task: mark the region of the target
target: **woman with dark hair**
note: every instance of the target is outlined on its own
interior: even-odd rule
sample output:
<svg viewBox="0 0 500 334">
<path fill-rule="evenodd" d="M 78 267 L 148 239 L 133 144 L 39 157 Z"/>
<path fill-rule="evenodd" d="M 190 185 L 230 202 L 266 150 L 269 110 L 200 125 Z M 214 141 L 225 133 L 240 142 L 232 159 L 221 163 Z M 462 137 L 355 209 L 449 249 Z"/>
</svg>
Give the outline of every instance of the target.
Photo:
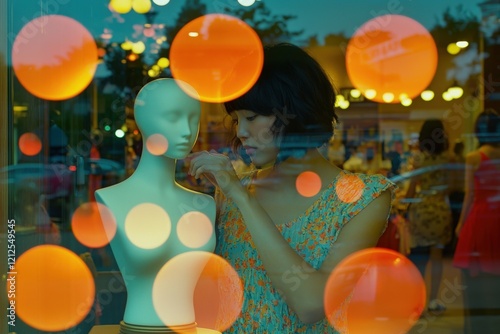
<svg viewBox="0 0 500 334">
<path fill-rule="evenodd" d="M 192 155 L 190 173 L 196 177 L 207 176 L 217 187 L 216 198 L 218 203 L 216 252 L 225 258 L 239 273 L 244 285 L 244 301 L 242 313 L 228 332 L 241 333 L 337 333 L 325 317 L 324 302 L 324 289 L 330 273 L 340 261 L 353 252 L 375 246 L 386 226 L 389 213 L 393 184 L 381 175 L 368 176 L 346 172 L 332 164 L 319 153 L 318 148 L 329 143 L 337 119 L 335 108 L 335 90 L 323 69 L 310 55 L 298 47 L 288 44 L 279 44 L 264 49 L 264 65 L 259 79 L 250 91 L 235 100 L 225 103 L 225 109 L 233 120 L 235 128 L 234 147 L 243 149 L 255 168 L 251 173 L 237 176 L 227 156 L 215 153 L 199 152 Z"/>
<path fill-rule="evenodd" d="M 449 184 L 449 171 L 445 170 L 449 166 L 450 158 L 448 151 L 448 140 L 442 120 L 431 119 L 424 122 L 421 128 L 419 136 L 419 144 L 420 152 L 414 158 L 413 166 L 417 174 L 411 181 L 406 197 L 415 199 L 410 206 L 408 214 L 411 239 L 411 251 L 409 257 L 416 265 L 424 278 L 427 264 L 431 263 L 431 279 L 428 308 L 430 312 L 437 315 L 445 311 L 446 307 L 441 299 L 437 299 L 443 271 L 443 248 L 450 242 L 452 234 L 451 225 L 451 209 L 448 198 Z"/>
<path fill-rule="evenodd" d="M 500 285 L 500 114 L 494 110 L 486 110 L 478 116 L 475 129 L 477 138 L 479 142 L 479 148 L 466 155 L 465 196 L 460 219 L 455 231 L 458 241 L 453 260 L 454 266 L 462 269 L 462 278 L 464 287 L 465 333 L 496 333 L 500 327 L 500 317 L 498 316 L 500 308 L 500 297 L 497 290 Z"/>
</svg>

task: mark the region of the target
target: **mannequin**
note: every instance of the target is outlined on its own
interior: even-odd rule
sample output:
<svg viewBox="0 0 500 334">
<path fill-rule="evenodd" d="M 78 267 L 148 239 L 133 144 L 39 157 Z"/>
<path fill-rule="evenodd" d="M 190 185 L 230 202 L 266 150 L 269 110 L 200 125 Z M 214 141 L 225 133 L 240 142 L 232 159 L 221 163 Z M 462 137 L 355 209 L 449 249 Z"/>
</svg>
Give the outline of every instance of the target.
<svg viewBox="0 0 500 334">
<path fill-rule="evenodd" d="M 157 275 L 167 262 L 178 256 L 194 251 L 213 252 L 215 245 L 214 223 L 215 219 L 215 203 L 213 197 L 184 188 L 175 181 L 176 160 L 186 157 L 193 147 L 198 135 L 201 109 L 200 102 L 184 92 L 191 87 L 180 81 L 172 79 L 159 79 L 145 85 L 137 95 L 134 108 L 135 119 L 144 141 L 143 152 L 135 172 L 124 182 L 95 191 L 96 200 L 106 207 L 100 211 L 104 220 L 107 215 L 102 211 L 107 208 L 113 215 L 117 226 L 116 233 L 110 243 L 127 289 L 127 301 L 120 333 L 136 333 L 135 328 L 147 328 L 139 333 L 158 332 L 162 327 L 182 333 L 205 333 L 204 329 L 196 329 L 193 301 L 193 294 L 196 284 L 207 258 L 189 257 L 168 276 L 167 283 Z M 195 245 L 184 240 L 182 233 L 192 239 L 203 240 Z M 206 224 L 200 229 L 200 217 Z M 106 333 L 97 330 L 90 333 Z M 158 284 L 163 285 L 162 289 L 157 289 Z M 161 301 L 161 307 L 154 303 Z"/>
</svg>

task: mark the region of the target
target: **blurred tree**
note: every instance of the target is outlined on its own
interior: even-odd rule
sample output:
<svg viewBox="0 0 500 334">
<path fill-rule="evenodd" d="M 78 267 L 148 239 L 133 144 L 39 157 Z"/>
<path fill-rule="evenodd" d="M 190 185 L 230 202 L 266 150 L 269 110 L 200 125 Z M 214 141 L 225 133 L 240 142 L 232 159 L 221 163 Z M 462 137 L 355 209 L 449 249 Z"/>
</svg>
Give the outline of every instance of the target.
<svg viewBox="0 0 500 334">
<path fill-rule="evenodd" d="M 235 6 L 220 8 L 225 13 L 240 18 L 252 27 L 261 39 L 264 44 L 270 44 L 287 41 L 291 40 L 302 35 L 303 30 L 297 31 L 291 31 L 287 28 L 290 20 L 296 19 L 296 16 L 290 15 L 283 15 L 271 14 L 271 12 L 266 6 L 264 2 L 259 2 L 254 5 L 249 7 Z M 205 15 L 207 10 L 206 5 L 199 0 L 190 0 L 185 3 L 178 16 L 175 26 L 166 28 L 167 40 L 171 42 L 179 30 L 188 22 L 200 16 Z"/>
<path fill-rule="evenodd" d="M 109 76 L 102 79 L 102 84 L 110 84 L 115 86 L 120 92 L 127 88 L 131 90 L 145 84 L 146 70 L 143 53 L 138 55 L 129 50 L 124 50 L 119 43 L 112 43 L 105 46 L 106 53 L 103 58 L 106 68 L 109 72 Z"/>
<path fill-rule="evenodd" d="M 303 32 L 302 30 L 298 31 L 291 31 L 287 28 L 288 22 L 297 17 L 290 15 L 277 15 L 271 14 L 270 10 L 266 7 L 264 2 L 260 2 L 250 7 L 234 6 L 229 7 L 225 6 L 219 6 L 217 11 L 240 18 L 252 27 L 256 32 L 264 44 L 271 44 L 279 42 L 288 41 L 300 36 Z M 167 46 L 161 49 L 157 58 L 164 57 L 169 58 L 170 45 L 181 28 L 194 19 L 207 14 L 207 5 L 201 0 L 188 0 L 181 9 L 176 20 L 174 25 L 165 27 L 165 32 L 167 39 Z M 172 77 L 168 68 L 159 77 Z"/>
<path fill-rule="evenodd" d="M 170 26 L 166 26 L 165 33 L 167 40 L 166 47 L 161 48 L 158 54 L 158 58 L 165 57 L 169 59 L 170 46 L 173 40 L 177 34 L 186 24 L 195 19 L 206 14 L 206 5 L 199 0 L 189 0 L 185 2 L 178 15 L 174 25 Z M 170 69 L 168 68 L 160 74 L 159 77 L 171 77 Z"/>
<path fill-rule="evenodd" d="M 180 30 L 183 27 L 188 23 L 198 17 L 205 15 L 207 11 L 206 5 L 199 0 L 187 0 L 184 5 L 181 9 L 175 22 L 175 25 L 166 27 L 166 33 L 167 41 L 170 45 L 176 35 Z"/>
<path fill-rule="evenodd" d="M 303 34 L 304 30 L 292 31 L 288 30 L 289 21 L 295 19 L 296 15 L 291 15 L 271 14 L 271 11 L 266 7 L 265 2 L 261 1 L 249 7 L 239 7 L 225 8 L 227 14 L 232 15 L 241 19 L 251 26 L 256 32 L 264 45 L 282 42 L 290 42 L 294 39 L 299 37 Z"/>
<path fill-rule="evenodd" d="M 462 5 L 457 5 L 455 9 L 447 8 L 441 17 L 436 17 L 436 24 L 430 31 L 438 46 L 444 46 L 445 50 L 448 44 L 457 42 L 459 40 L 475 41 L 479 40 L 479 35 L 480 23 L 476 16 L 472 12 L 465 10 Z"/>
</svg>

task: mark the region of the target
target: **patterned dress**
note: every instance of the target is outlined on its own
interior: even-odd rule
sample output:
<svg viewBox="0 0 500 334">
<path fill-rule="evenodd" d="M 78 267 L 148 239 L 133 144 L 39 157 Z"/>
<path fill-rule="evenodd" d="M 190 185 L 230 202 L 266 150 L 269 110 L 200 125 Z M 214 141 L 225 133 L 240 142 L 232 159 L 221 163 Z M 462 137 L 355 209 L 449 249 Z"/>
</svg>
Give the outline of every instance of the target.
<svg viewBox="0 0 500 334">
<path fill-rule="evenodd" d="M 419 189 L 416 196 L 418 202 L 414 203 L 410 205 L 408 217 L 410 223 L 411 247 L 418 247 L 438 245 L 443 246 L 450 242 L 452 234 L 451 222 L 452 218 L 452 214 L 447 193 L 449 181 L 448 176 L 451 170 L 447 170 L 450 159 L 447 154 L 443 154 L 435 156 L 426 153 L 422 153 L 415 158 L 414 168 L 426 170 L 419 178 Z"/>
<path fill-rule="evenodd" d="M 326 318 L 314 324 L 306 324 L 300 321 L 298 317 L 288 306 L 282 297 L 273 286 L 265 270 L 240 213 L 233 201 L 218 194 L 217 239 L 216 253 L 226 259 L 238 273 L 243 282 L 244 294 L 244 301 L 241 315 L 225 333 L 338 333 Z M 293 249 L 313 268 L 319 269 L 323 263 L 343 227 L 357 214 L 384 191 L 393 188 L 394 184 L 381 175 L 371 175 L 355 174 L 343 171 L 333 180 L 314 203 L 299 217 L 283 225 L 278 225 L 278 229 Z M 253 176 L 249 175 L 242 178 L 243 185 L 249 185 Z M 283 278 L 289 280 L 292 285 L 294 277 Z"/>
</svg>

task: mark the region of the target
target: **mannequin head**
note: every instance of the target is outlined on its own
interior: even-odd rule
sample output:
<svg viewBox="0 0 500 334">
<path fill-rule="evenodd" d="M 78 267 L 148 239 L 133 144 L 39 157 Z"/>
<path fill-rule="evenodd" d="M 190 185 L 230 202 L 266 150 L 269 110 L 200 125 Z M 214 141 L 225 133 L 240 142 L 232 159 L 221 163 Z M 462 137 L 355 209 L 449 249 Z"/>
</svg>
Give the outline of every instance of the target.
<svg viewBox="0 0 500 334">
<path fill-rule="evenodd" d="M 199 101 L 191 96 L 197 96 L 191 92 L 189 96 L 186 92 L 195 90 L 187 84 L 181 81 L 173 79 L 158 79 L 147 84 L 140 91 L 135 101 L 134 112 L 137 125 L 142 134 L 146 149 L 153 155 L 161 155 L 175 159 L 181 159 L 187 156 L 193 147 L 198 135 L 201 110 L 201 106 Z"/>
</svg>

